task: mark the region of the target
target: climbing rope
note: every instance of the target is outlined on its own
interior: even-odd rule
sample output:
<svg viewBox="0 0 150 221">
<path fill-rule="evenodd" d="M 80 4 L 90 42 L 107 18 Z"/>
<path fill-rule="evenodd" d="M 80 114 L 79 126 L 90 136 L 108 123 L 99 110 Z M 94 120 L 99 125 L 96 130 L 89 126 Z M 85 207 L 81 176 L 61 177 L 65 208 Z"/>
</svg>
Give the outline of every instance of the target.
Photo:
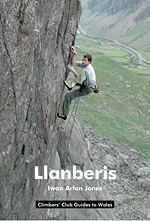
<svg viewBox="0 0 150 221">
<path fill-rule="evenodd" d="M 80 98 L 81 95 L 82 97 L 82 87 L 80 87 L 79 92 L 79 97 L 75 99 L 74 105 L 71 112 L 68 122 L 65 129 L 64 142 L 67 135 L 67 133 L 66 133 L 68 130 L 68 126 L 70 122 L 70 120 L 72 115 L 74 118 L 71 128 L 70 132 L 69 139 L 67 139 L 68 143 L 68 145 L 65 146 L 68 146 L 70 141 L 70 140 L 72 132 L 73 125 L 75 120 L 77 110 Z M 74 112 L 74 116 L 73 116 L 73 112 Z"/>
</svg>

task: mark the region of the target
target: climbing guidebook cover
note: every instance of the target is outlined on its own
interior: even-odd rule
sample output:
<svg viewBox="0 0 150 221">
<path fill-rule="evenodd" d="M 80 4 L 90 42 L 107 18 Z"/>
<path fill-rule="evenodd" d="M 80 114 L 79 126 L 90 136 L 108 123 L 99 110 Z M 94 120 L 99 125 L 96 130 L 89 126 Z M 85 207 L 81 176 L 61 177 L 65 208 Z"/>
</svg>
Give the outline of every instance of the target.
<svg viewBox="0 0 150 221">
<path fill-rule="evenodd" d="M 150 220 L 150 104 L 150 0 L 144 0 L 98 0 L 0 0 L 0 7 L 0 220 Z"/>
</svg>

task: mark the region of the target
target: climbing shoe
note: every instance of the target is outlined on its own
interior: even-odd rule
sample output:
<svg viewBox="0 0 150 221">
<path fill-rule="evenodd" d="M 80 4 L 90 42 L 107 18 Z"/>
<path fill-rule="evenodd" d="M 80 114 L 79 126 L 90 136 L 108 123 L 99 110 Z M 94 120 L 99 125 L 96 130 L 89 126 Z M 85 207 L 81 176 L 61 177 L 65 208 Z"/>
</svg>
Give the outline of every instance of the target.
<svg viewBox="0 0 150 221">
<path fill-rule="evenodd" d="M 73 89 L 72 88 L 67 82 L 68 81 L 63 81 L 65 85 L 68 89 L 69 91 Z"/>
<path fill-rule="evenodd" d="M 63 119 L 64 120 L 68 119 L 67 118 L 67 116 L 62 114 L 57 113 L 57 115 L 58 117 Z"/>
</svg>

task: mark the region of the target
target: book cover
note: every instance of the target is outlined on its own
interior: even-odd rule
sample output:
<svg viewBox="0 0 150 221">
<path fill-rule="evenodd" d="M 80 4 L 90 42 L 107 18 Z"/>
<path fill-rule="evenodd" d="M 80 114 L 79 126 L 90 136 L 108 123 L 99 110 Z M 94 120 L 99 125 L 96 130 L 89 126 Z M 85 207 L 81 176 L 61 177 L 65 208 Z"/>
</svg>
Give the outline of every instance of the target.
<svg viewBox="0 0 150 221">
<path fill-rule="evenodd" d="M 149 194 L 150 190 L 149 137 L 150 132 L 149 123 L 149 58 L 138 57 L 137 51 L 124 45 L 110 37 L 115 31 L 107 33 L 101 39 L 99 30 L 106 32 L 116 26 L 108 23 L 115 18 L 110 17 L 109 22 L 105 20 L 106 16 L 97 18 L 105 23 L 97 26 L 92 23 L 90 15 L 92 14 L 92 19 L 100 13 L 101 8 L 103 12 L 108 6 L 101 0 L 101 7 L 98 1 L 74 0 L 66 1 L 34 0 L 30 1 L 26 0 L 6 0 L 0 2 L 1 11 L 0 18 L 0 74 L 1 78 L 0 101 L 0 188 L 0 220 L 150 220 L 150 199 Z M 92 65 L 96 73 L 96 82 L 100 89 L 100 93 L 91 93 L 85 96 L 80 96 L 73 100 L 66 120 L 58 118 L 59 112 L 62 108 L 64 98 L 68 91 L 64 84 L 64 80 L 71 82 L 74 77 L 68 68 L 68 64 L 72 64 L 73 54 L 70 46 L 74 46 L 77 52 L 75 59 L 82 62 L 83 56 L 88 53 L 92 55 Z M 145 32 L 149 23 L 147 14 L 142 12 L 140 18 L 137 13 L 133 22 L 138 22 L 141 17 L 145 20 Z M 126 10 L 111 4 L 111 12 L 115 14 L 116 10 Z M 75 70 L 79 74 L 82 70 L 76 66 Z M 145 56 L 150 48 L 145 48 Z M 147 1 L 145 0 L 143 4 L 142 11 Z M 79 21 L 82 27 L 78 29 Z M 81 11 L 82 5 L 82 16 L 80 21 Z"/>
</svg>

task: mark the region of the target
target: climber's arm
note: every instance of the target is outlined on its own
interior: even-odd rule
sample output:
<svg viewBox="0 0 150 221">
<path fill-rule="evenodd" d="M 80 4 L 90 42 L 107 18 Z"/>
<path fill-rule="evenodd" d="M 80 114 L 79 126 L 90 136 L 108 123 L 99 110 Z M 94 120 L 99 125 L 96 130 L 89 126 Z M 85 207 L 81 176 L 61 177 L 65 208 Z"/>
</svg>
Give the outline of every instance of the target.
<svg viewBox="0 0 150 221">
<path fill-rule="evenodd" d="M 74 75 L 76 78 L 78 75 L 78 74 L 74 68 L 72 66 L 68 65 L 67 67 Z"/>
<path fill-rule="evenodd" d="M 78 61 L 76 61 L 76 56 L 77 52 L 74 46 L 73 47 L 72 45 L 71 50 L 73 54 L 72 59 L 72 65 L 76 66 L 80 66 L 80 62 Z"/>
</svg>

